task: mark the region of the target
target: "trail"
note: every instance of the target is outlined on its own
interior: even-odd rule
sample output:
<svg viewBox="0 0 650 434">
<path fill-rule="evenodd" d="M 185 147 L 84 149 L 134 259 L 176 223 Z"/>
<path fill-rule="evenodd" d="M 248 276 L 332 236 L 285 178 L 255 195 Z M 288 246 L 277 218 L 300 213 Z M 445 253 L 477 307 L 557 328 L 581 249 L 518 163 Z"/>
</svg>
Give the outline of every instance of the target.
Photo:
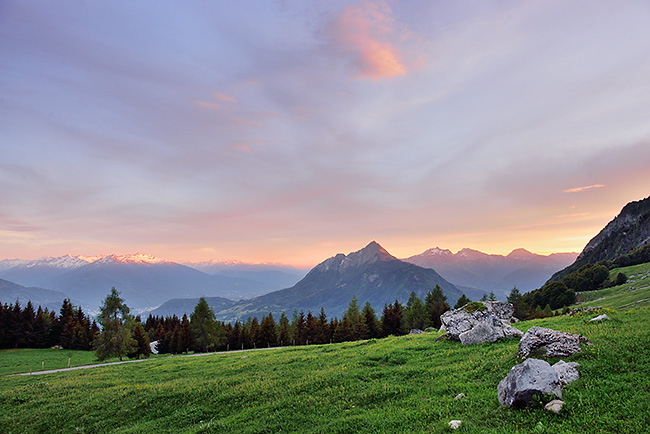
<svg viewBox="0 0 650 434">
<path fill-rule="evenodd" d="M 212 355 L 222 355 L 236 353 L 255 351 L 274 350 L 285 348 L 291 348 L 289 347 L 271 347 L 269 348 L 259 348 L 239 350 L 225 351 L 218 352 L 178 355 L 145 359 L 130 360 L 113 362 L 78 366 L 73 367 L 29 372 L 5 375 L 8 377 L 17 376 L 40 375 L 79 370 L 130 363 L 134 363 L 168 359 L 173 358 L 196 357 Z"/>
</svg>

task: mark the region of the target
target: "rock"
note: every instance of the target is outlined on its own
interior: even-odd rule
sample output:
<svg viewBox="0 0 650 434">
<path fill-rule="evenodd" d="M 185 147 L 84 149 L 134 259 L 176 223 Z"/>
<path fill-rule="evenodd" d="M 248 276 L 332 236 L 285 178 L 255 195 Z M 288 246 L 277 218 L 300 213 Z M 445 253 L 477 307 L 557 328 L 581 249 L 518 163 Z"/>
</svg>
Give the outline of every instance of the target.
<svg viewBox="0 0 650 434">
<path fill-rule="evenodd" d="M 578 379 L 579 379 L 579 373 L 576 367 L 580 366 L 578 362 L 573 362 L 567 363 L 561 360 L 551 366 L 558 375 L 561 384 L 567 384 Z"/>
<path fill-rule="evenodd" d="M 545 405 L 544 410 L 549 411 L 554 413 L 559 414 L 562 409 L 564 405 L 564 401 L 556 399 L 551 401 Z"/>
<path fill-rule="evenodd" d="M 581 351 L 580 342 L 589 342 L 586 338 L 581 335 L 558 331 L 542 327 L 534 326 L 529 329 L 523 336 L 519 344 L 519 352 L 522 357 L 528 357 L 535 349 L 542 349 L 547 357 L 566 357 Z"/>
<path fill-rule="evenodd" d="M 157 346 L 159 341 L 152 341 L 154 342 L 150 342 L 150 349 L 152 354 L 158 354 Z"/>
<path fill-rule="evenodd" d="M 52 349 L 61 350 L 64 348 L 60 345 L 55 345 L 51 347 L 50 348 Z"/>
<path fill-rule="evenodd" d="M 595 322 L 604 320 L 608 320 L 610 319 L 607 314 L 602 314 L 596 317 L 591 319 L 590 322 Z"/>
<path fill-rule="evenodd" d="M 498 398 L 501 405 L 516 408 L 523 407 L 529 405 L 534 395 L 552 394 L 560 398 L 562 397 L 561 386 L 560 380 L 558 374 L 548 362 L 536 359 L 526 359 L 524 362 L 513 367 L 505 378 L 501 380 L 498 386 Z"/>
<path fill-rule="evenodd" d="M 450 428 L 455 430 L 459 428 L 461 426 L 462 422 L 461 420 L 453 420 L 449 422 L 449 424 Z"/>
<path fill-rule="evenodd" d="M 506 324 L 510 324 L 515 320 L 513 316 L 514 308 L 512 304 L 500 302 L 480 302 L 487 308 L 484 310 L 476 310 L 472 312 L 467 312 L 467 305 L 455 310 L 445 312 L 441 317 L 442 326 L 440 330 L 444 330 L 449 338 L 455 340 L 460 340 L 460 335 L 472 329 L 475 325 L 492 317 L 496 317 Z"/>
<path fill-rule="evenodd" d="M 411 329 L 410 332 L 410 334 L 413 334 L 418 335 L 416 334 L 421 334 L 426 333 L 422 330 L 418 329 Z"/>
<path fill-rule="evenodd" d="M 453 399 L 458 400 L 465 398 L 467 396 L 463 393 L 458 394 L 455 398 Z"/>
<path fill-rule="evenodd" d="M 499 339 L 511 337 L 521 337 L 523 332 L 505 323 L 497 317 L 492 315 L 475 324 L 470 330 L 469 330 L 460 334 L 459 339 L 463 345 L 467 345 L 488 342 L 494 342 Z"/>
<path fill-rule="evenodd" d="M 596 307 L 591 307 L 575 308 L 567 315 L 572 316 L 578 314 L 582 314 L 589 313 L 589 312 L 602 310 L 602 307 L 598 306 Z"/>
</svg>

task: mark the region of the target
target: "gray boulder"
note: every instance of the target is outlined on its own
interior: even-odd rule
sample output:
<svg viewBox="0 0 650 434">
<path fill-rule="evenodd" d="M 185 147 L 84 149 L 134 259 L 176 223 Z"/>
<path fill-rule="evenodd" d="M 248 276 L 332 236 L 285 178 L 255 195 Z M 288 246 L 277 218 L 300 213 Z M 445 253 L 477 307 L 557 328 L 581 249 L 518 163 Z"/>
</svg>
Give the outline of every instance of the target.
<svg viewBox="0 0 650 434">
<path fill-rule="evenodd" d="M 455 310 L 445 312 L 440 318 L 442 325 L 441 330 L 444 330 L 449 338 L 455 340 L 460 340 L 460 335 L 472 329 L 476 325 L 492 317 L 496 317 L 505 324 L 509 324 L 517 320 L 513 317 L 514 307 L 509 303 L 484 301 L 486 302 L 480 302 L 485 306 L 485 310 L 478 310 L 471 312 L 467 312 L 467 305 Z"/>
<path fill-rule="evenodd" d="M 578 362 L 573 362 L 567 363 L 561 360 L 551 366 L 558 375 L 561 384 L 567 384 L 578 379 L 579 379 L 579 373 L 576 367 L 580 366 Z"/>
<path fill-rule="evenodd" d="M 583 342 L 588 343 L 589 341 L 583 336 L 576 334 L 558 331 L 542 327 L 534 326 L 529 329 L 523 336 L 519 343 L 519 352 L 522 357 L 528 357 L 535 349 L 541 349 L 546 356 L 551 357 L 566 357 L 582 351 L 579 343 Z"/>
<path fill-rule="evenodd" d="M 505 378 L 501 380 L 498 386 L 498 398 L 501 405 L 513 408 L 519 408 L 527 406 L 530 404 L 534 395 L 552 394 L 559 398 L 562 398 L 561 385 L 559 377 L 555 369 L 546 361 L 535 359 L 526 359 L 524 362 L 513 367 Z"/>
<path fill-rule="evenodd" d="M 511 303 L 491 302 L 480 302 L 485 306 L 484 310 L 467 311 L 467 305 L 455 310 L 446 312 L 441 317 L 442 327 L 440 329 L 445 331 L 448 338 L 455 340 L 459 340 L 465 345 L 486 342 L 493 342 L 499 339 L 509 337 L 520 337 L 523 333 L 509 325 L 516 320 L 513 316 L 514 309 Z"/>
<path fill-rule="evenodd" d="M 598 316 L 591 319 L 590 322 L 596 322 L 605 320 L 609 320 L 610 319 L 607 314 L 602 314 Z"/>
<path fill-rule="evenodd" d="M 468 345 L 487 342 L 494 342 L 499 339 L 513 337 L 521 337 L 523 332 L 505 323 L 497 317 L 492 315 L 475 324 L 471 329 L 460 334 L 459 339 L 463 345 Z"/>
</svg>

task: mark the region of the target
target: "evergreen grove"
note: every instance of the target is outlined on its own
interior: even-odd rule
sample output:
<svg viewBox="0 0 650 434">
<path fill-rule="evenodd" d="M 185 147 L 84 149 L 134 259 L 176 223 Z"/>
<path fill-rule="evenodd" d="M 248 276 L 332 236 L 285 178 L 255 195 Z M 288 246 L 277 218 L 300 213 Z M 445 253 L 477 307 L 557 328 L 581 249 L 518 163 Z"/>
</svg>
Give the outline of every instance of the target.
<svg viewBox="0 0 650 434">
<path fill-rule="evenodd" d="M 352 299 L 342 317 L 329 319 L 323 308 L 318 313 L 294 311 L 290 320 L 284 312 L 276 320 L 271 313 L 260 318 L 254 317 L 231 324 L 218 321 L 205 299 L 201 298 L 191 315 L 159 317 L 150 315 L 143 321 L 138 317 L 132 317 L 115 287 L 106 299 L 98 316 L 102 329 L 78 307 L 74 307 L 66 298 L 58 315 L 40 307 L 35 311 L 30 301 L 23 309 L 19 303 L 0 305 L 0 348 L 46 348 L 57 346 L 67 349 L 95 350 L 100 360 L 109 357 L 126 355 L 132 358 L 148 357 L 150 353 L 150 342 L 157 342 L 156 351 L 173 354 L 296 345 L 321 344 L 406 334 L 412 329 L 439 328 L 440 315 L 450 309 L 441 287 L 437 286 L 426 295 L 424 302 L 413 293 L 405 306 L 397 300 L 384 306 L 380 318 L 368 302 L 360 308 L 356 298 Z M 122 342 L 113 348 L 105 348 L 107 343 L 114 345 L 116 340 Z M 119 318 L 119 325 L 114 322 Z"/>
</svg>

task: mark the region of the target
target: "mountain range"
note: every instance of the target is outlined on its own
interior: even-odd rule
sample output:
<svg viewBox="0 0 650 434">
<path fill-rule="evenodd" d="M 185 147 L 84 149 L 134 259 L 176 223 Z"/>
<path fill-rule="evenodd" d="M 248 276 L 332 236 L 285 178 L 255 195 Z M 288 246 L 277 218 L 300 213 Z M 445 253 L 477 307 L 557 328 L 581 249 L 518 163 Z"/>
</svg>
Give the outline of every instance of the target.
<svg viewBox="0 0 650 434">
<path fill-rule="evenodd" d="M 517 249 L 506 255 L 485 254 L 479 251 L 465 248 L 454 254 L 450 250 L 435 248 L 403 260 L 427 268 L 434 269 L 447 280 L 452 282 L 469 296 L 492 291 L 500 299 L 505 299 L 515 285 L 522 293 L 541 287 L 553 273 L 572 263 L 578 255 L 577 253 L 557 253 L 546 256 L 532 253 L 524 249 Z"/>
<path fill-rule="evenodd" d="M 305 277 L 292 287 L 272 292 L 250 300 L 243 300 L 216 313 L 223 320 L 229 321 L 264 315 L 271 313 L 276 317 L 282 312 L 292 313 L 294 310 L 311 311 L 316 314 L 323 308 L 328 316 L 341 316 L 352 298 L 356 297 L 361 305 L 368 301 L 380 315 L 383 306 L 396 300 L 405 303 L 412 291 L 422 298 L 438 284 L 453 305 L 461 295 L 461 291 L 433 270 L 402 261 L 391 255 L 378 242 L 373 241 L 361 250 L 346 255 L 341 253 L 324 261 L 312 269 Z"/>
<path fill-rule="evenodd" d="M 266 267 L 260 271 L 251 266 L 253 270 L 247 273 L 242 270 L 222 270 L 223 274 L 209 274 L 190 267 L 144 254 L 129 255 L 112 255 L 96 257 L 66 256 L 54 258 L 44 258 L 33 261 L 9 260 L 0 261 L 0 278 L 25 287 L 39 287 L 59 291 L 62 295 L 61 300 L 66 297 L 90 312 L 96 312 L 112 286 L 116 287 L 121 293 L 127 304 L 136 312 L 150 310 L 173 298 L 197 298 L 201 296 L 217 296 L 234 300 L 253 297 L 297 282 L 301 278 L 300 270 L 294 269 L 294 274 L 284 271 L 287 267 L 276 270 Z M 4 296 L 0 301 L 13 302 L 16 298 Z M 34 304 L 41 303 L 41 298 L 32 299 Z"/>
<path fill-rule="evenodd" d="M 213 308 L 224 319 L 242 318 L 250 314 L 297 310 L 319 310 L 324 307 L 328 314 L 337 315 L 344 310 L 354 294 L 362 304 L 369 300 L 377 310 L 396 299 L 404 302 L 413 289 L 422 297 L 436 282 L 448 292 L 449 300 L 454 302 L 461 292 L 475 300 L 493 290 L 500 300 L 515 286 L 525 291 L 548 278 L 553 272 L 567 265 L 575 254 L 538 255 L 519 249 L 506 256 L 490 255 L 466 248 L 455 254 L 448 250 L 432 249 L 401 261 L 391 255 L 376 242 L 372 242 L 366 248 L 348 255 L 339 254 L 318 265 L 305 276 L 306 270 L 275 264 L 250 264 L 220 261 L 179 264 L 148 255 L 66 256 L 34 260 L 0 260 L 0 278 L 26 288 L 43 288 L 54 291 L 61 300 L 66 296 L 92 314 L 96 312 L 111 287 L 116 287 L 134 312 L 164 315 L 190 313 L 201 295 L 213 301 Z M 32 291 L 30 296 L 17 297 L 15 291 L 10 295 L 0 293 L 0 302 L 31 299 L 34 304 L 51 303 L 51 294 L 44 298 Z"/>
</svg>

